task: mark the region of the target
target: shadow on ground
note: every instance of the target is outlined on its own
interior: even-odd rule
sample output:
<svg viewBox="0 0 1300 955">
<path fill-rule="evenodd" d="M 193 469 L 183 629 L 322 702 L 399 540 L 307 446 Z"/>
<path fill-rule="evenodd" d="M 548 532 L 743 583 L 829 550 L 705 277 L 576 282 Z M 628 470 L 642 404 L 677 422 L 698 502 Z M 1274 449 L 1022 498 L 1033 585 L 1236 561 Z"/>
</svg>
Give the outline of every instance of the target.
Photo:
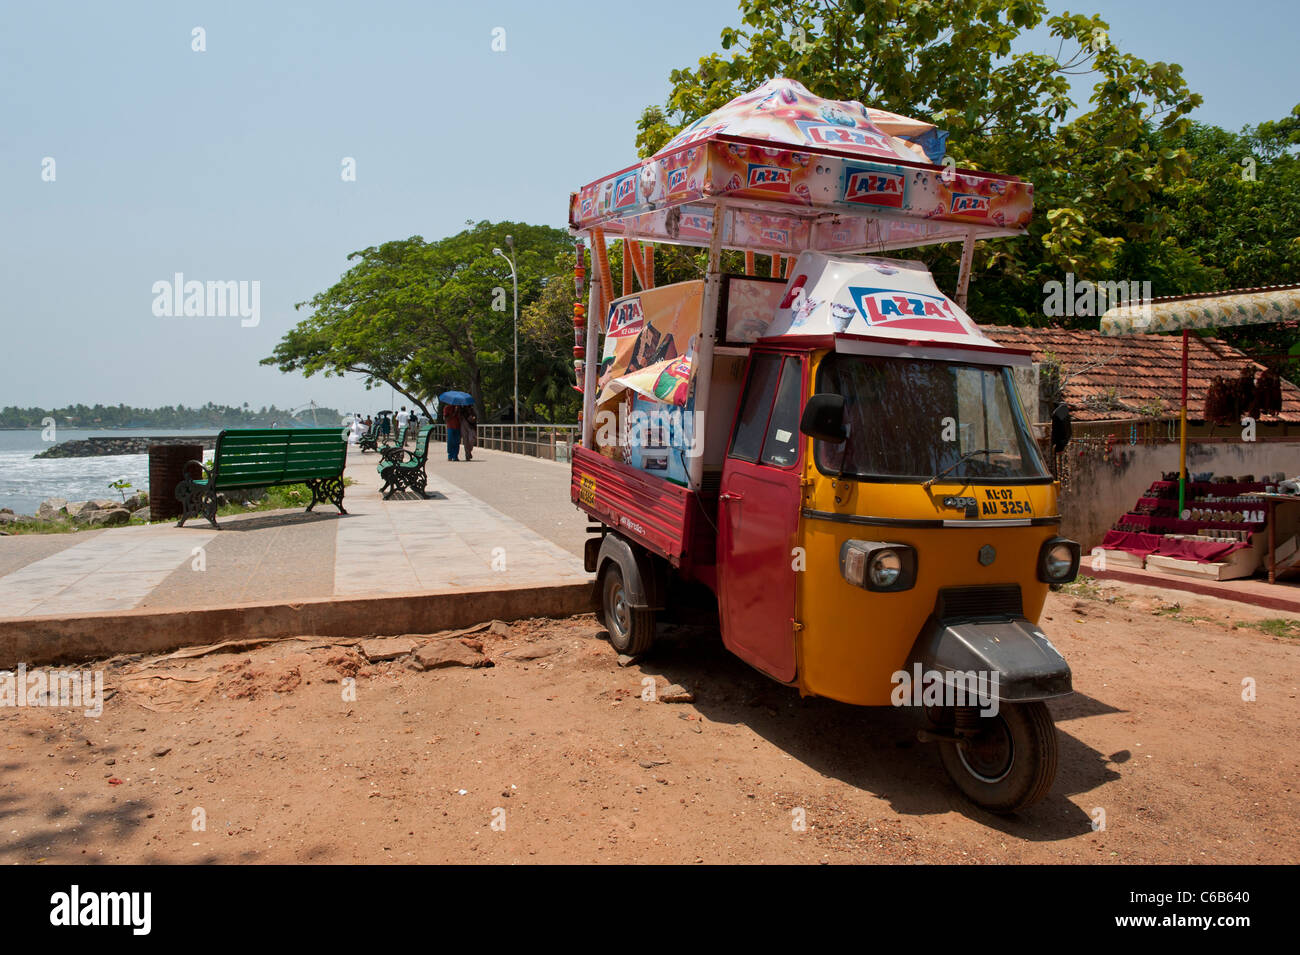
<svg viewBox="0 0 1300 955">
<path fill-rule="evenodd" d="M 1092 833 L 1091 818 L 1065 796 L 1084 793 L 1119 777 L 1112 764 L 1126 761 L 1123 753 L 1108 758 L 1059 728 L 1059 771 L 1052 792 L 1040 803 L 1014 816 L 999 816 L 980 809 L 962 798 L 943 770 L 936 746 L 916 741 L 921 718 L 912 708 L 860 707 L 816 697 L 799 697 L 797 690 L 776 683 L 726 650 L 715 627 L 661 625 L 654 649 L 637 663 L 642 671 L 688 687 L 695 696 L 695 706 L 705 718 L 720 723 L 744 725 L 776 747 L 820 773 L 888 801 L 902 815 L 927 815 L 957 811 L 988 827 L 1031 841 L 1052 841 Z M 1114 707 L 1078 693 L 1049 705 L 1056 720 L 1116 712 Z"/>
</svg>

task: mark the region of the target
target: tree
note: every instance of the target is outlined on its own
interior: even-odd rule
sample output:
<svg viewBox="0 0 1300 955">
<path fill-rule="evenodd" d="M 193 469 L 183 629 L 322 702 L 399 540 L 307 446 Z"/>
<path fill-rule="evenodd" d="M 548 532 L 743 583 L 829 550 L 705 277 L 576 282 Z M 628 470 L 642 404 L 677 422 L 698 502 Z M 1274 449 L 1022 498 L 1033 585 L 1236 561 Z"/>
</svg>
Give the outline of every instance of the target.
<svg viewBox="0 0 1300 955">
<path fill-rule="evenodd" d="M 1027 239 L 981 243 L 977 248 L 978 281 L 972 284 L 970 310 L 987 321 L 1042 322 L 1043 283 L 1068 270 L 1093 279 L 1113 277 L 1127 243 L 1149 241 L 1167 224 L 1152 198 L 1187 174 L 1191 159 L 1176 141 L 1188 131 L 1187 115 L 1202 99 L 1187 88 L 1179 65 L 1147 62 L 1118 49 L 1100 17 L 1079 15 L 1048 16 L 1045 0 L 741 0 L 742 26 L 722 30 L 721 47 L 730 55 L 708 54 L 693 68 L 673 70 L 666 108 L 647 107 L 638 124 L 637 144 L 643 155 L 652 154 L 684 125 L 776 75 L 796 79 L 820 97 L 848 100 L 930 120 L 949 132 L 949 156 L 961 167 L 1013 173 L 1034 182 L 1037 211 Z M 1057 54 L 1011 53 L 1014 39 L 1045 21 L 1060 46 Z M 955 283 L 959 248 L 938 247 L 908 254 L 924 258 L 940 279 Z M 1089 110 L 1066 121 L 1078 106 L 1070 96 L 1070 77 L 1095 77 Z"/>
<path fill-rule="evenodd" d="M 521 311 L 540 294 L 544 278 L 569 240 L 564 232 L 549 227 L 509 222 L 492 224 L 484 220 L 452 236 L 431 243 L 418 236 L 353 252 L 348 258 L 356 263 L 331 287 L 295 307 L 311 309 L 311 315 L 288 332 L 264 363 L 286 372 L 363 375 L 367 388 L 387 383 L 427 414 L 426 402 L 447 388 L 471 393 L 481 417 L 487 418 L 487 409 L 509 405 L 513 390 L 513 322 L 509 265 L 493 249 L 506 249 L 505 235 L 514 237 Z M 529 357 L 524 353 L 525 339 L 521 336 L 520 358 L 521 380 Z"/>
</svg>

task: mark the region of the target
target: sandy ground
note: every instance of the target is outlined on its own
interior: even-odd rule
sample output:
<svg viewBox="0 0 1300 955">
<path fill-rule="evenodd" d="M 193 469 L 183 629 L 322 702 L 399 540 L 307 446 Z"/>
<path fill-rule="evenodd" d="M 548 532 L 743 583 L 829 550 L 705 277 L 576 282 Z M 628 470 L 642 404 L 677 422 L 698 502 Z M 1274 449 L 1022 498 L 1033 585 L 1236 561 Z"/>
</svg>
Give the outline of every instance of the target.
<svg viewBox="0 0 1300 955">
<path fill-rule="evenodd" d="M 947 781 L 933 747 L 915 742 L 913 717 L 901 710 L 863 709 L 796 696 L 729 656 L 711 631 L 669 626 L 652 657 L 623 669 L 593 618 L 526 621 L 452 641 L 481 647 L 493 666 L 416 671 L 407 659 L 371 663 L 356 641 L 293 640 L 190 657 L 117 660 L 104 667 L 110 697 L 100 718 L 55 708 L 0 708 L 0 862 L 773 862 L 1288 863 L 1300 856 L 1295 729 L 1300 720 L 1300 641 L 1231 625 L 1278 615 L 1206 598 L 1185 598 L 1122 584 L 1104 584 L 1081 595 L 1052 594 L 1042 623 L 1074 668 L 1076 695 L 1051 705 L 1061 733 L 1061 766 L 1048 799 L 1013 819 L 993 816 L 967 805 Z M 695 703 L 643 701 L 645 680 L 688 687 Z M 1257 681 L 1256 702 L 1241 699 L 1246 676 Z"/>
</svg>

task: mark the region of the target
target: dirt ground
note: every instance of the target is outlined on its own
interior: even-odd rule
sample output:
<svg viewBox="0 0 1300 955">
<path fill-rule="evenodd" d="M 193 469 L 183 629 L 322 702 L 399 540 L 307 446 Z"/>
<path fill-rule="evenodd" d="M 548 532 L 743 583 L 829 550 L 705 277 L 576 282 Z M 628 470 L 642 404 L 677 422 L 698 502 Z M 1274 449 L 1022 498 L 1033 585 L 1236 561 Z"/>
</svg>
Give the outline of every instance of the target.
<svg viewBox="0 0 1300 955">
<path fill-rule="evenodd" d="M 801 698 L 728 655 L 710 631 L 668 627 L 652 656 L 622 668 L 594 618 L 525 621 L 439 642 L 473 663 L 484 657 L 493 665 L 416 670 L 408 657 L 372 663 L 359 642 L 308 638 L 185 656 L 109 661 L 103 716 L 56 708 L 0 708 L 0 862 L 244 862 L 1089 863 L 1292 863 L 1300 856 L 1297 727 L 1300 723 L 1300 640 L 1238 625 L 1280 615 L 1222 601 L 1105 582 L 1050 596 L 1043 625 L 1074 670 L 1076 694 L 1051 705 L 1060 731 L 1061 761 L 1049 798 L 1014 818 L 996 817 L 965 804 L 945 777 L 933 746 L 917 743 L 912 714 Z M 688 688 L 692 704 L 642 700 L 646 680 Z M 1258 685 L 1254 703 L 1241 699 L 1247 676 Z"/>
</svg>

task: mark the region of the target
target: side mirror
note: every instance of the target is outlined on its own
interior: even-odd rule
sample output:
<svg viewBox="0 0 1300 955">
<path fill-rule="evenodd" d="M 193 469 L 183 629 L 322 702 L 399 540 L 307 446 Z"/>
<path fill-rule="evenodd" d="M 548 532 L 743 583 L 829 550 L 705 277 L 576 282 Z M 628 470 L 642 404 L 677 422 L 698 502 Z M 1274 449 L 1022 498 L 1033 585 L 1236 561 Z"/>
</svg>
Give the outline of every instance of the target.
<svg viewBox="0 0 1300 955">
<path fill-rule="evenodd" d="M 1072 437 L 1072 424 L 1070 412 L 1068 406 L 1063 402 L 1058 404 L 1052 412 L 1051 425 L 1051 444 L 1055 453 L 1060 453 L 1069 443 Z"/>
<path fill-rule="evenodd" d="M 847 436 L 844 424 L 844 396 L 837 394 L 825 393 L 813 395 L 807 402 L 800 423 L 800 431 L 807 436 L 833 443 L 843 442 Z"/>
</svg>

